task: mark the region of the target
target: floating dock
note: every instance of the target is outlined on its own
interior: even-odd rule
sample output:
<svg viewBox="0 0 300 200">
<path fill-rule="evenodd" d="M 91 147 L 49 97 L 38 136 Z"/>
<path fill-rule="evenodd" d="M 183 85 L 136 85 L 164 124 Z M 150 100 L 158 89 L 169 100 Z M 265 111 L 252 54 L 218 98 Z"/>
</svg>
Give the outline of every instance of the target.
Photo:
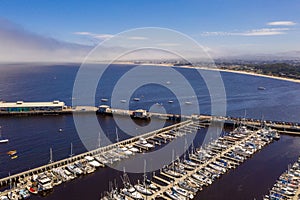
<svg viewBox="0 0 300 200">
<path fill-rule="evenodd" d="M 141 138 L 145 138 L 146 139 L 154 137 L 159 134 L 166 131 L 174 129 L 181 128 L 190 124 L 194 122 L 190 120 L 182 122 L 166 127 L 147 133 L 125 140 L 103 147 L 101 147 L 92 151 L 91 151 L 77 155 L 58 161 L 53 162 L 40 167 L 39 167 L 29 170 L 16 174 L 0 179 L 0 186 L 4 186 L 9 184 L 11 182 L 18 182 L 19 178 L 23 178 L 44 172 L 45 172 L 54 168 L 62 167 L 72 163 L 76 163 L 74 162 L 82 160 L 87 156 L 95 156 L 103 154 L 107 152 L 120 146 L 129 145 L 130 145 L 134 146 L 137 141 Z"/>
</svg>

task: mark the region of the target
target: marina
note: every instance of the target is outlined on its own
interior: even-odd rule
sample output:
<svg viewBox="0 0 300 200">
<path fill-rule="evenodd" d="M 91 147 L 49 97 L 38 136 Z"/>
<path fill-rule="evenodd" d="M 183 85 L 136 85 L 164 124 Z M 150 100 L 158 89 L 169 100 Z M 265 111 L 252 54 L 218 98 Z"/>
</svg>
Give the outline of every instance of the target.
<svg viewBox="0 0 300 200">
<path fill-rule="evenodd" d="M 14 185 L 19 184 L 18 190 L 27 186 L 24 184 L 23 180 L 35 175 L 42 174 L 50 171 L 54 169 L 59 175 L 63 177 L 63 180 L 67 181 L 75 178 L 73 174 L 91 173 L 94 170 L 90 169 L 87 169 L 82 172 L 74 169 L 74 165 L 82 165 L 83 163 L 87 164 L 82 168 L 94 168 L 103 167 L 107 164 L 111 164 L 118 161 L 122 158 L 126 158 L 134 153 L 143 151 L 154 146 L 147 143 L 146 139 L 162 134 L 166 131 L 174 129 L 179 129 L 194 122 L 190 121 L 184 121 L 184 122 L 167 127 L 139 136 L 134 137 L 127 140 L 122 141 L 85 153 L 78 155 L 65 159 L 59 161 L 53 162 L 50 155 L 50 160 L 49 164 L 30 170 L 18 174 L 10 175 L 7 177 L 0 179 L 0 186 Z M 4 196 L 10 192 L 10 190 L 1 191 L 0 195 Z M 125 151 L 125 146 L 130 147 L 129 152 L 127 147 Z M 140 144 L 141 138 L 143 142 Z M 65 172 L 69 174 L 64 174 Z M 133 146 L 138 148 L 131 147 Z M 61 172 L 63 170 L 63 174 Z M 120 147 L 123 146 L 123 148 Z M 65 169 L 68 168 L 68 170 Z"/>
<path fill-rule="evenodd" d="M 173 159 L 173 163 L 161 169 L 158 175 L 153 174 L 152 178 L 153 184 L 157 185 L 160 189 L 148 193 L 140 194 L 144 200 L 148 195 L 151 200 L 162 196 L 173 199 L 181 199 L 196 194 L 186 191 L 186 187 L 193 191 L 201 191 L 203 187 L 210 185 L 216 179 L 229 170 L 234 168 L 251 156 L 257 151 L 274 140 L 280 138 L 280 135 L 274 130 L 265 126 L 262 128 L 249 125 L 256 130 L 250 131 L 244 124 L 228 134 L 224 135 L 212 142 L 204 148 L 194 149 L 188 154 L 188 157 Z M 73 156 L 71 150 L 71 157 L 59 161 L 53 162 L 52 157 L 52 151 L 50 148 L 50 164 L 0 179 L 0 186 L 16 185 L 11 189 L 7 189 L 1 192 L 1 196 L 10 196 L 16 193 L 21 196 L 20 192 L 27 188 L 30 193 L 42 192 L 46 191 L 63 182 L 70 181 L 83 174 L 89 174 L 94 172 L 97 168 L 114 163 L 140 152 L 148 151 L 152 149 L 157 145 L 171 141 L 183 136 L 194 133 L 209 124 L 194 117 L 188 120 L 154 131 L 87 152 L 79 155 Z M 142 191 L 147 188 L 145 184 L 138 187 L 135 186 L 136 189 Z M 189 185 L 183 185 L 188 181 Z M 180 194 L 175 195 L 175 191 Z M 51 182 L 50 187 L 48 182 Z"/>
<path fill-rule="evenodd" d="M 146 182 L 146 177 L 142 186 L 143 190 L 138 190 L 136 185 L 132 185 L 128 182 L 124 183 L 124 189 L 115 188 L 108 192 L 102 199 L 156 199 L 172 199 L 176 200 L 185 199 L 193 199 L 194 195 L 210 185 L 228 171 L 235 168 L 255 153 L 274 140 L 279 139 L 275 132 L 270 130 L 262 129 L 255 131 L 248 130 L 245 126 L 241 126 L 228 134 L 213 141 L 205 148 L 193 149 L 188 155 L 188 157 L 178 158 L 169 165 L 160 170 L 159 174 L 154 173 L 151 181 Z M 227 142 L 231 139 L 235 139 L 235 143 Z M 151 186 L 153 183 L 156 187 Z M 123 191 L 127 188 L 126 192 Z"/>
<path fill-rule="evenodd" d="M 300 198 L 300 156 L 297 161 L 294 163 L 288 166 L 288 168 L 278 179 L 272 188 L 269 192 L 269 194 L 264 196 L 263 200 L 277 199 L 280 200 L 288 199 L 291 200 L 299 200 Z"/>
</svg>

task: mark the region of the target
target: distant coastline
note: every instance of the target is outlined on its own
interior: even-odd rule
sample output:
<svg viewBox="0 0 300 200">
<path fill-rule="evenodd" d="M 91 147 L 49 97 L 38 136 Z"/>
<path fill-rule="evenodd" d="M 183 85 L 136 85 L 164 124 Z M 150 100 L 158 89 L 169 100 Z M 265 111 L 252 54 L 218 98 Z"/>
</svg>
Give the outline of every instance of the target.
<svg viewBox="0 0 300 200">
<path fill-rule="evenodd" d="M 165 64 L 147 63 L 143 63 L 125 62 L 118 62 L 113 64 L 125 64 L 140 65 L 151 66 L 149 65 L 156 66 L 165 67 L 184 68 L 195 68 L 204 70 L 208 70 L 215 71 L 232 73 L 248 75 L 260 77 L 275 79 L 279 80 L 292 82 L 296 83 L 300 83 L 300 79 L 296 79 L 285 77 L 274 76 L 263 74 L 239 70 L 224 69 L 216 68 L 203 67 L 197 66 L 193 67 L 186 65 L 185 67 L 184 65 L 180 66 L 174 66 L 173 64 L 163 63 Z"/>
<path fill-rule="evenodd" d="M 275 79 L 280 80 L 287 81 L 291 82 L 300 83 L 300 80 L 296 79 L 289 78 L 285 77 L 272 76 L 270 75 L 260 74 L 252 72 L 243 71 L 233 70 L 221 69 L 215 68 L 211 68 L 199 67 L 199 69 L 208 70 L 212 70 L 224 72 L 234 73 L 248 75 L 262 77 Z"/>
</svg>

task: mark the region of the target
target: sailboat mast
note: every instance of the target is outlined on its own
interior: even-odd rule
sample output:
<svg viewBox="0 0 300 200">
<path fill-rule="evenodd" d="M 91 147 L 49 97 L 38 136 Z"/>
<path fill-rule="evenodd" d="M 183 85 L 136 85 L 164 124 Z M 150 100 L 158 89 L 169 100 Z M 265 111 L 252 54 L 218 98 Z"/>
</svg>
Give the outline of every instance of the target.
<svg viewBox="0 0 300 200">
<path fill-rule="evenodd" d="M 74 154 L 73 153 L 73 145 L 71 141 L 71 145 L 70 149 L 71 148 L 70 152 L 70 156 L 71 158 Z"/>
<path fill-rule="evenodd" d="M 184 151 L 184 158 L 182 159 L 186 160 L 186 155 L 187 151 L 186 153 L 188 147 L 187 146 L 187 140 L 185 136 L 185 140 Z"/>
<path fill-rule="evenodd" d="M 173 171 L 175 175 L 175 169 L 174 158 L 175 154 L 174 156 L 175 152 L 174 154 L 174 148 L 172 151 L 172 161 Z"/>
<path fill-rule="evenodd" d="M 116 126 L 115 133 L 116 131 L 116 141 L 119 142 L 118 130 Z"/>
<path fill-rule="evenodd" d="M 52 163 L 53 161 L 52 148 L 50 148 L 50 159 L 49 163 Z"/>
<path fill-rule="evenodd" d="M 12 186 L 11 175 L 9 171 L 9 177 L 10 189 L 12 189 Z"/>
<path fill-rule="evenodd" d="M 98 138 L 98 148 L 102 147 L 101 146 L 101 140 L 100 133 L 99 131 Z"/>
</svg>

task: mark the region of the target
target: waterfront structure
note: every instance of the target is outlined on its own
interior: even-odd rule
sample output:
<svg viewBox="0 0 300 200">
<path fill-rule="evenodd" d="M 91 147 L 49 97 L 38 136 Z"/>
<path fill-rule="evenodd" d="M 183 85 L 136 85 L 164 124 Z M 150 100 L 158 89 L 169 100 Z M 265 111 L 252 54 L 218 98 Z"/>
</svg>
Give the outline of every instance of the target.
<svg viewBox="0 0 300 200">
<path fill-rule="evenodd" d="M 33 112 L 38 112 L 43 111 L 41 112 L 50 111 L 61 111 L 64 109 L 66 109 L 65 103 L 57 100 L 55 100 L 51 102 L 26 102 L 22 101 L 12 102 L 5 102 L 1 101 L 0 104 L 0 112 L 9 113 L 14 113 Z"/>
<path fill-rule="evenodd" d="M 134 111 L 133 110 L 132 116 L 133 118 L 137 118 L 148 119 L 150 117 L 147 111 L 148 110 L 139 109 Z"/>
<path fill-rule="evenodd" d="M 98 112 L 97 110 L 98 113 L 107 114 L 111 114 L 112 112 L 110 106 L 106 105 L 100 105 L 98 108 Z"/>
</svg>

